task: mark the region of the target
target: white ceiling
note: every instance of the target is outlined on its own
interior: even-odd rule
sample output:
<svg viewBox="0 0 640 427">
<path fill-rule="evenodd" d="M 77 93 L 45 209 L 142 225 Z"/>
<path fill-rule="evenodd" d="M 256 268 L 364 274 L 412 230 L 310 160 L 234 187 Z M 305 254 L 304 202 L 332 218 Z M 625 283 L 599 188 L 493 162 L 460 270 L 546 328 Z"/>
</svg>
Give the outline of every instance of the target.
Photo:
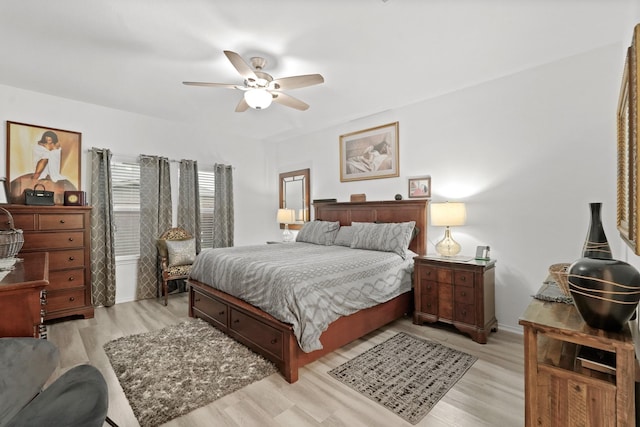
<svg viewBox="0 0 640 427">
<path fill-rule="evenodd" d="M 216 123 L 220 130 L 247 137 L 274 140 L 292 137 L 437 96 L 614 43 L 630 43 L 630 29 L 622 25 L 630 16 L 636 0 L 387 0 L 111 0 L 1 0 L 0 5 L 0 84 L 171 120 Z M 303 112 L 275 104 L 263 111 L 233 112 L 243 92 L 235 90 L 182 86 L 184 80 L 242 84 L 242 80 L 222 52 L 230 49 L 247 58 L 258 55 L 269 59 L 265 70 L 276 78 L 300 74 L 321 73 L 326 83 L 287 92 L 312 106 Z"/>
</svg>

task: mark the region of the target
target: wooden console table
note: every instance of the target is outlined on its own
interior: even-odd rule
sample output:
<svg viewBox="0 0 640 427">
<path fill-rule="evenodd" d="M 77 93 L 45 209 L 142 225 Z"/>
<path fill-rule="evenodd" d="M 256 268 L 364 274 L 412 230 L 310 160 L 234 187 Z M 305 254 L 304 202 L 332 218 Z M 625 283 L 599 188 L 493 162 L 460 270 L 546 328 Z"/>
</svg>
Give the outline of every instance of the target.
<svg viewBox="0 0 640 427">
<path fill-rule="evenodd" d="M 45 313 L 44 306 L 46 299 L 42 292 L 48 284 L 48 252 L 26 253 L 19 257 L 24 260 L 15 263 L 13 268 L 0 282 L 0 337 L 41 337 L 41 326 Z"/>
<path fill-rule="evenodd" d="M 610 332 L 588 327 L 573 304 L 540 301 L 534 298 L 518 322 L 524 329 L 525 389 L 525 419 L 527 427 L 540 426 L 609 426 L 626 427 L 635 426 L 635 381 L 636 363 L 633 339 L 628 324 L 619 332 Z M 576 365 L 576 352 L 580 345 L 616 354 L 614 375 L 591 375 Z"/>
</svg>

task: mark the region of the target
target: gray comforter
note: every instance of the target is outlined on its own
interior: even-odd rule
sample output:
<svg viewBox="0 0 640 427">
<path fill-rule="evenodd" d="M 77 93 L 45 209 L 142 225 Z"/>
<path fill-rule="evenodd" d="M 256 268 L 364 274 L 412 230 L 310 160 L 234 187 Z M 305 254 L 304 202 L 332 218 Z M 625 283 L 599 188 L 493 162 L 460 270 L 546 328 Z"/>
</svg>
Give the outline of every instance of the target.
<svg viewBox="0 0 640 427">
<path fill-rule="evenodd" d="M 414 253 L 410 253 L 405 260 L 395 253 L 355 249 L 339 246 L 326 246 L 297 242 L 294 243 L 236 247 L 203 250 L 197 257 L 191 271 L 190 277 L 243 300 L 257 307 L 283 322 L 291 324 L 302 351 L 309 352 L 322 348 L 319 337 L 329 324 L 338 318 L 389 300 L 411 289 Z"/>
</svg>

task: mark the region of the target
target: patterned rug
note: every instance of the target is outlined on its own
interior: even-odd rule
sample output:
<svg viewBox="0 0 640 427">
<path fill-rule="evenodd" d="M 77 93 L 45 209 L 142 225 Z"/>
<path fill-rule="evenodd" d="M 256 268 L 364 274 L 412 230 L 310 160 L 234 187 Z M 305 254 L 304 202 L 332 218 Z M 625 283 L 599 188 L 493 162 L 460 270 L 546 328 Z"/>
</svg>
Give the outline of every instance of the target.
<svg viewBox="0 0 640 427">
<path fill-rule="evenodd" d="M 124 337 L 107 343 L 104 348 L 137 419 L 142 427 L 159 425 L 196 409 L 276 372 L 276 367 L 271 363 L 200 319 L 193 319 L 157 331 Z"/>
<path fill-rule="evenodd" d="M 393 337 L 349 361 L 331 370 L 329 374 L 351 388 L 385 407 L 413 425 L 418 423 L 475 362 L 477 358 L 463 352 L 449 348 L 440 344 L 420 339 L 404 333 L 399 333 Z"/>
</svg>

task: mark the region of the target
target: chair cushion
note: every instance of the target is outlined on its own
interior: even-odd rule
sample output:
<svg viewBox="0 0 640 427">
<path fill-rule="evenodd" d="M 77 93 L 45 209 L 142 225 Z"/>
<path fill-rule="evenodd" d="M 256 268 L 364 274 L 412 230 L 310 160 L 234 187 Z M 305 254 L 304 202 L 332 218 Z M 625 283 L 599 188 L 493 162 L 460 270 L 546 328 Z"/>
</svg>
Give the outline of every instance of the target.
<svg viewBox="0 0 640 427">
<path fill-rule="evenodd" d="M 169 267 L 166 271 L 169 276 L 172 277 L 184 276 L 184 277 L 188 276 L 191 270 L 192 264 L 187 264 L 189 265 L 182 265 Z"/>
<path fill-rule="evenodd" d="M 190 239 L 182 240 L 166 240 L 166 244 L 168 255 L 168 266 L 172 267 L 191 264 L 195 261 L 196 252 L 195 237 Z"/>
</svg>

